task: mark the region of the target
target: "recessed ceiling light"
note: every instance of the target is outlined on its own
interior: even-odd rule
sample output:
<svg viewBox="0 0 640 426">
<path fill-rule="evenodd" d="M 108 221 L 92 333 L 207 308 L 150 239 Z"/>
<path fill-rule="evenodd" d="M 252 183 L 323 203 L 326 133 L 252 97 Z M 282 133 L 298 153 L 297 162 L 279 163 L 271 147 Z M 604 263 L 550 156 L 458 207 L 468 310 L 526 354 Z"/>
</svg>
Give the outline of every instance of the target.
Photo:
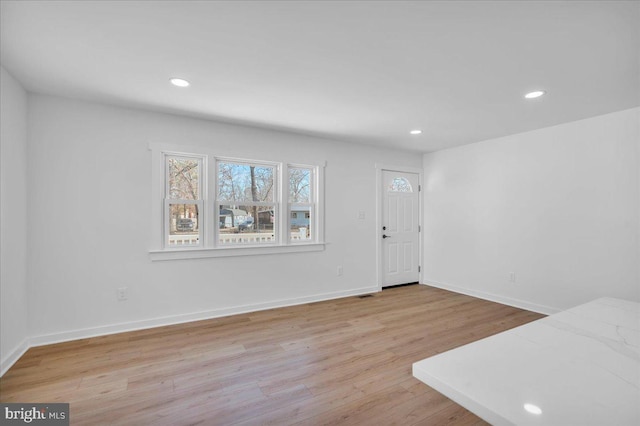
<svg viewBox="0 0 640 426">
<path fill-rule="evenodd" d="M 418 135 L 422 133 L 422 130 L 416 129 L 417 130 L 412 130 L 411 129 L 410 134 L 414 135 Z"/>
<path fill-rule="evenodd" d="M 537 98 L 542 96 L 547 92 L 540 90 L 536 91 L 534 91 L 530 92 L 525 95 L 525 98 L 530 99 L 532 99 Z"/>
<path fill-rule="evenodd" d="M 527 403 L 524 404 L 524 409 L 528 412 L 533 414 L 540 415 L 542 412 L 541 408 L 533 404 Z"/>
<path fill-rule="evenodd" d="M 180 87 L 187 87 L 191 84 L 188 81 L 180 78 L 171 78 L 170 81 L 173 85 Z"/>
</svg>

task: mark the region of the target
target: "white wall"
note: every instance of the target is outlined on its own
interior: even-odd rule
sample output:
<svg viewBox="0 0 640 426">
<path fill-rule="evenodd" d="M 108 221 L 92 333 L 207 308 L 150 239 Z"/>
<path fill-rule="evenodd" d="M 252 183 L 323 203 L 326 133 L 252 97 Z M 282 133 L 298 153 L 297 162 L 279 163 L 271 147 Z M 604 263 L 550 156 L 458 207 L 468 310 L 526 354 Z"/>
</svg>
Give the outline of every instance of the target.
<svg viewBox="0 0 640 426">
<path fill-rule="evenodd" d="M 23 88 L 4 68 L 0 67 L 0 239 L 0 376 L 21 355 L 27 346 L 28 331 L 27 326 L 27 229 L 27 96 Z"/>
<path fill-rule="evenodd" d="M 563 309 L 603 296 L 640 300 L 639 259 L 639 180 L 638 167 L 640 107 L 593 118 L 424 155 L 425 188 L 425 218 L 424 253 L 425 281 L 444 287 L 548 313 Z M 511 271 L 516 273 L 516 283 L 509 282 Z"/>
<path fill-rule="evenodd" d="M 37 95 L 29 95 L 30 217 L 30 269 L 32 273 L 29 292 L 31 328 L 35 344 L 83 336 L 303 301 L 372 291 L 376 289 L 375 214 L 375 162 L 421 167 L 421 156 L 410 153 L 335 142 L 311 137 L 148 112 L 124 109 Z M 213 147 L 221 154 L 261 159 L 276 159 L 295 155 L 299 163 L 326 160 L 326 250 L 321 252 L 154 262 L 149 261 L 151 196 L 151 155 L 147 145 L 151 142 Z M 129 301 L 116 301 L 116 287 L 129 287 Z M 359 209 L 367 212 L 364 222 L 357 219 Z M 344 265 L 344 276 L 336 276 L 337 265 Z"/>
</svg>

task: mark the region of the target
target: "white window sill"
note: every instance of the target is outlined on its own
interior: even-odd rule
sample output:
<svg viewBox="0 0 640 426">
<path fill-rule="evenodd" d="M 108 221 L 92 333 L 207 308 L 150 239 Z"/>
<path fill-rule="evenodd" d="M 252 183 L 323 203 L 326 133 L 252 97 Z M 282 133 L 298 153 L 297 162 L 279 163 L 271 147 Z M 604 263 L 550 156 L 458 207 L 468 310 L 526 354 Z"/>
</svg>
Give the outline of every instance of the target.
<svg viewBox="0 0 640 426">
<path fill-rule="evenodd" d="M 217 248 L 189 248 L 158 250 L 150 250 L 149 254 L 151 261 L 158 261 L 188 259 L 213 258 L 220 257 L 262 255 L 285 253 L 293 253 L 323 251 L 326 243 L 296 243 L 298 244 L 270 246 L 244 246 Z"/>
</svg>

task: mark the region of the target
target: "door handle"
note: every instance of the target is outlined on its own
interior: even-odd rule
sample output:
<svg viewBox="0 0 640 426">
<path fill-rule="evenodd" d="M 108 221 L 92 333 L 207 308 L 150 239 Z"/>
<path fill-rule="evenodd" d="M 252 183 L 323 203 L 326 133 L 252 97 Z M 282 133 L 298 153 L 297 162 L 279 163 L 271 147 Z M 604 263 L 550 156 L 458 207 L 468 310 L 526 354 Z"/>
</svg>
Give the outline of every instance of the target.
<svg viewBox="0 0 640 426">
<path fill-rule="evenodd" d="M 382 237 L 383 239 L 390 238 L 392 237 L 390 236 L 388 236 L 383 234 Z"/>
</svg>

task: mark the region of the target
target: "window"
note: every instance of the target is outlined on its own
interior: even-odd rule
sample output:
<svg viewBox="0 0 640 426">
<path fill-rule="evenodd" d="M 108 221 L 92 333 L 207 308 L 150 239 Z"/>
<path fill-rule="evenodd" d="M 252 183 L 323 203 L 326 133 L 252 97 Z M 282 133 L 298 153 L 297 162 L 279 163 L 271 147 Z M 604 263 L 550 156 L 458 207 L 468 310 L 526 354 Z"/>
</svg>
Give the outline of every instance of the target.
<svg viewBox="0 0 640 426">
<path fill-rule="evenodd" d="M 324 249 L 322 219 L 322 188 L 324 165 L 315 165 L 218 157 L 213 153 L 198 149 L 190 152 L 182 152 L 174 147 L 152 144 L 154 211 L 153 221 L 156 235 L 154 247 L 150 252 L 153 260 L 207 257 L 319 250 Z"/>
<path fill-rule="evenodd" d="M 413 192 L 412 186 L 408 180 L 402 177 L 397 177 L 395 178 L 394 178 L 389 186 L 389 191 L 396 192 Z"/>
<path fill-rule="evenodd" d="M 315 239 L 315 231 L 313 228 L 314 223 L 312 219 L 315 215 L 315 199 L 313 181 L 314 169 L 301 166 L 288 166 L 289 183 L 289 209 L 291 216 L 289 231 L 289 238 L 291 242 L 303 242 Z"/>
<path fill-rule="evenodd" d="M 218 160 L 217 165 L 217 197 L 215 209 L 219 225 L 218 236 L 218 245 L 241 244 L 272 244 L 278 242 L 278 229 L 276 215 L 278 208 L 276 203 L 277 175 L 277 165 L 235 162 Z"/>
<path fill-rule="evenodd" d="M 185 156 L 165 155 L 165 192 L 164 207 L 166 244 L 168 247 L 187 246 L 199 246 L 202 240 L 201 236 L 200 215 L 202 208 L 201 178 L 202 174 L 202 158 Z"/>
</svg>

